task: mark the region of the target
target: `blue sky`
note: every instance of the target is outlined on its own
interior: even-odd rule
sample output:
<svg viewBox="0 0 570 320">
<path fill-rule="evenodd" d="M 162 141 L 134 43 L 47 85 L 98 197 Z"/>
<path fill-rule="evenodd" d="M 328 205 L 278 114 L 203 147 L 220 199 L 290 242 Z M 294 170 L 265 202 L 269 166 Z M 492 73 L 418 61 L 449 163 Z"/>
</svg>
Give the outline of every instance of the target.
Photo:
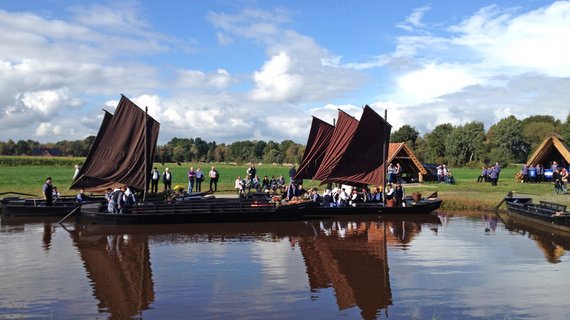
<svg viewBox="0 0 570 320">
<path fill-rule="evenodd" d="M 200 137 L 208 141 L 231 142 L 242 139 L 306 141 L 312 114 L 331 123 L 339 108 L 359 118 L 362 105 L 369 104 L 382 115 L 388 109 L 388 119 L 395 129 L 406 123 L 425 133 L 442 123 L 462 124 L 480 120 L 486 127 L 511 114 L 521 119 L 534 114 L 548 114 L 565 121 L 570 108 L 570 2 L 566 1 L 275 1 L 71 1 L 55 0 L 33 1 L 0 1 L 0 140 L 32 139 L 44 142 L 83 138 L 96 134 L 102 118 L 102 108 L 112 111 L 122 93 L 141 106 L 148 106 L 150 114 L 161 123 L 160 145 L 175 137 Z"/>
</svg>

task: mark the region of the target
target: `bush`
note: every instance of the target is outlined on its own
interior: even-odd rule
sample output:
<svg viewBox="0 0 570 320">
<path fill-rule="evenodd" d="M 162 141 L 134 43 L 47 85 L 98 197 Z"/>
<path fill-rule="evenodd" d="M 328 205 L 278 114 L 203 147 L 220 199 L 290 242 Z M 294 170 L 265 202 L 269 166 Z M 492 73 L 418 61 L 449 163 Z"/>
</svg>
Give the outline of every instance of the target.
<svg viewBox="0 0 570 320">
<path fill-rule="evenodd" d="M 0 156 L 0 166 L 7 166 L 11 167 L 20 166 L 64 166 L 71 167 L 76 164 L 80 164 L 84 162 L 86 158 L 80 157 L 52 157 L 30 156 Z"/>
</svg>

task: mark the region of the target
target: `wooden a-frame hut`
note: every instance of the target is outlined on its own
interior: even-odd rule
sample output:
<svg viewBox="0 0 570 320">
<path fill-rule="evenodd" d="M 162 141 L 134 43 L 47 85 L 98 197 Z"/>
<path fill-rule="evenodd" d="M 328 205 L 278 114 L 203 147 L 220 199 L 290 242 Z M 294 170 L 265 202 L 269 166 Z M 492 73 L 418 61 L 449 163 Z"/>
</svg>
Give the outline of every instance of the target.
<svg viewBox="0 0 570 320">
<path fill-rule="evenodd" d="M 421 163 L 415 156 L 412 151 L 405 143 L 401 142 L 402 143 L 390 143 L 388 153 L 387 164 L 392 163 L 395 165 L 399 163 L 402 168 L 402 179 L 407 182 L 423 182 L 423 176 L 427 174 L 427 171 Z"/>
<path fill-rule="evenodd" d="M 545 139 L 539 146 L 528 160 L 527 162 L 527 166 L 541 164 L 544 168 L 549 168 L 553 161 L 556 161 L 560 166 L 567 167 L 570 163 L 570 149 L 566 144 L 564 138 L 557 134 L 553 133 L 553 134 Z"/>
</svg>

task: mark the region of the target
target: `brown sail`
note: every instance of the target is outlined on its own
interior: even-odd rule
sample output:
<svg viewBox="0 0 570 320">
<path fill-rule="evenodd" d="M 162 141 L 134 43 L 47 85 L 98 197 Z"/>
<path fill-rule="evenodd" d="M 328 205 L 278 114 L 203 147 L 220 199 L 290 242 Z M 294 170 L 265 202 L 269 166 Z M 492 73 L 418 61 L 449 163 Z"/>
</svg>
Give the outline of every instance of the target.
<svg viewBox="0 0 570 320">
<path fill-rule="evenodd" d="M 315 174 L 314 173 L 313 179 L 325 182 L 329 176 L 329 175 L 343 155 L 346 149 L 350 144 L 354 133 L 358 125 L 358 121 L 343 111 L 339 110 L 338 120 L 335 128 L 320 166 Z"/>
<path fill-rule="evenodd" d="M 310 132 L 302 160 L 296 175 L 293 179 L 312 179 L 321 164 L 334 131 L 335 127 L 320 119 L 313 116 L 313 118 Z"/>
<path fill-rule="evenodd" d="M 333 182 L 351 184 L 369 184 L 376 185 L 383 184 L 385 176 L 384 168 L 391 128 L 389 124 L 369 106 L 365 106 L 362 116 L 352 138 L 340 154 L 337 162 L 323 182 Z"/>
<path fill-rule="evenodd" d="M 85 162 L 80 171 L 77 178 L 72 184 L 70 188 L 75 189 L 85 188 L 86 190 L 95 192 L 124 185 L 136 190 L 145 190 L 148 183 L 157 142 L 159 131 L 159 123 L 147 114 L 127 98 L 122 95 L 114 115 L 106 114 L 97 136 Z"/>
</svg>

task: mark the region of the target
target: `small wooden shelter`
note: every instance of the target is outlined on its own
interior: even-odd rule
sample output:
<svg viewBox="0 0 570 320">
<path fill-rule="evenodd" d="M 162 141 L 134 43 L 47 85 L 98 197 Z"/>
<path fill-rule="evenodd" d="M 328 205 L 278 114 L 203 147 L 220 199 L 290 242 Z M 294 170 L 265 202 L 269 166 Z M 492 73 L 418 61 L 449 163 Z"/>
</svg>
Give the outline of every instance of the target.
<svg viewBox="0 0 570 320">
<path fill-rule="evenodd" d="M 560 165 L 567 168 L 570 163 L 570 149 L 566 144 L 564 138 L 557 134 L 553 133 L 553 134 L 545 139 L 539 146 L 528 160 L 526 164 L 528 166 L 532 165 L 534 166 L 538 164 L 548 169 L 554 160 Z"/>
<path fill-rule="evenodd" d="M 393 163 L 395 166 L 398 162 L 402 168 L 402 179 L 408 182 L 423 182 L 423 176 L 427 174 L 427 171 L 421 163 L 415 156 L 410 148 L 405 144 L 406 143 L 401 142 L 399 143 L 390 143 L 389 146 L 387 161 L 386 164 Z"/>
</svg>

